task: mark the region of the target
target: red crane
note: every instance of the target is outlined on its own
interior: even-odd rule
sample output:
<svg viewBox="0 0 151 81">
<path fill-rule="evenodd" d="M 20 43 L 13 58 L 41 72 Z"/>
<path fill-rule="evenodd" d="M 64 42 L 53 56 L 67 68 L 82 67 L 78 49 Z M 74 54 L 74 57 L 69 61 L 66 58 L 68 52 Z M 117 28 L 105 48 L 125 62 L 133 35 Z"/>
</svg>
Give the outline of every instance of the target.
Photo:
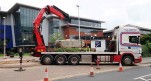
<svg viewBox="0 0 151 81">
<path fill-rule="evenodd" d="M 51 6 L 47 5 L 46 7 L 42 8 L 35 19 L 33 23 L 34 27 L 33 31 L 34 35 L 34 41 L 35 39 L 36 46 L 34 50 L 34 56 L 38 56 L 39 57 L 40 56 L 40 52 L 46 52 L 46 47 L 44 43 L 43 36 L 41 35 L 41 31 L 40 30 L 41 26 L 40 26 L 42 22 L 45 18 L 45 16 L 43 16 L 45 12 L 48 16 L 50 14 L 54 14 L 60 18 L 61 19 L 66 21 L 67 22 L 71 21 L 70 20 L 69 15 L 57 7 L 53 5 L 54 6 Z"/>
</svg>

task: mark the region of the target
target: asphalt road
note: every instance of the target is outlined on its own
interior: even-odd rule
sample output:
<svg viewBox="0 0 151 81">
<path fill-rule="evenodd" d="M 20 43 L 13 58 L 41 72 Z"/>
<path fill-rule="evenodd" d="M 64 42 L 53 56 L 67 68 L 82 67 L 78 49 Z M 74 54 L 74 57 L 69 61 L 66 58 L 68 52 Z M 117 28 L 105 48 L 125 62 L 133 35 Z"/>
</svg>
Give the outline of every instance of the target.
<svg viewBox="0 0 151 81">
<path fill-rule="evenodd" d="M 43 77 L 44 78 L 46 74 L 45 73 L 45 68 L 47 68 L 48 69 L 49 79 L 52 79 L 53 81 L 57 79 L 64 78 L 66 78 L 84 75 L 88 75 L 90 70 L 90 64 L 84 64 L 79 65 L 74 65 L 76 66 L 70 65 L 50 65 L 46 66 L 42 65 L 31 67 L 26 67 L 22 68 L 27 70 L 26 71 L 20 72 L 13 71 L 19 69 L 17 68 L 0 68 L 0 81 L 43 81 Z M 101 69 L 99 70 L 97 70 L 95 69 L 95 72 L 99 72 L 97 73 L 109 71 L 118 70 L 118 65 L 116 64 L 112 64 L 110 65 L 100 65 Z M 124 66 L 124 68 L 130 68 L 125 66 Z M 129 66 L 132 67 L 138 67 L 136 66 Z M 94 69 L 95 67 L 96 69 L 96 65 L 94 65 Z"/>
<path fill-rule="evenodd" d="M 43 79 L 45 76 L 45 68 L 49 69 L 48 70 L 49 76 L 48 76 L 50 81 L 56 81 L 54 80 L 63 81 L 67 81 L 62 78 L 70 78 L 71 79 L 67 79 L 69 81 L 72 79 L 78 79 L 78 80 L 82 78 L 83 80 L 80 81 L 86 81 L 84 80 L 88 79 L 88 81 L 95 81 L 95 80 L 92 80 L 96 78 L 96 80 L 97 81 L 113 81 L 108 78 L 108 74 L 114 80 L 115 77 L 115 81 L 144 81 L 139 79 L 143 79 L 139 76 L 143 76 L 146 75 L 147 77 L 150 76 L 149 73 L 146 73 L 138 75 L 136 72 L 136 75 L 138 76 L 131 78 L 133 76 L 130 76 L 131 80 L 123 80 L 128 77 L 124 77 L 119 80 L 116 80 L 120 78 L 117 76 L 121 76 L 125 74 L 127 75 L 125 76 L 134 74 L 129 74 L 126 72 L 130 70 L 125 70 L 127 68 L 135 68 L 134 70 L 136 69 L 141 70 L 139 67 L 138 69 L 138 67 L 146 65 L 147 64 L 139 64 L 136 66 L 123 66 L 124 70 L 124 72 L 118 73 L 120 72 L 117 72 L 119 65 L 117 64 L 101 64 L 100 67 L 101 68 L 100 70 L 96 70 L 96 65 L 93 66 L 94 68 L 95 73 L 100 73 L 100 74 L 96 74 L 95 77 L 88 77 L 88 75 L 90 71 L 90 64 L 82 64 L 74 66 L 72 65 L 51 65 L 45 66 L 38 63 L 40 62 L 34 62 L 38 64 L 38 65 L 30 67 L 25 67 L 23 68 L 27 70 L 23 72 L 19 72 L 13 71 L 19 68 L 0 68 L 0 81 L 43 81 Z M 85 78 L 80 77 L 76 78 L 71 78 L 69 77 L 76 77 L 78 76 L 85 76 Z M 24 59 L 31 60 L 34 58 L 28 57 L 27 59 L 27 57 Z M 15 67 L 19 64 L 11 64 L 11 66 Z M 143 70 L 139 72 L 141 73 L 146 72 L 144 71 Z M 147 61 L 151 62 L 150 61 L 151 57 L 150 59 L 149 57 Z M 107 71 L 113 71 L 111 74 Z M 133 78 L 136 78 L 136 79 L 137 80 L 133 80 Z M 150 72 L 150 70 L 146 71 L 147 72 Z M 63 80 L 58 80 L 58 79 L 62 79 Z M 97 77 L 98 77 L 100 78 L 97 79 Z M 139 78 L 136 77 L 140 77 L 141 78 Z M 107 80 L 104 79 L 107 78 Z M 24 65 L 27 63 L 23 64 Z M 0 67 L 2 66 L 1 64 Z M 145 62 L 145 58 L 144 60 Z M 144 66 L 143 68 L 145 68 Z M 150 69 L 149 67 L 148 69 Z M 74 81 L 76 80 L 72 80 Z M 100 76 L 101 75 L 101 78 Z"/>
<path fill-rule="evenodd" d="M 128 69 L 123 72 L 114 71 L 110 72 L 100 73 L 94 75 L 96 76 L 92 77 L 90 77 L 87 75 L 88 76 L 83 76 L 75 77 L 66 79 L 54 80 L 57 81 L 151 81 L 151 67 L 147 66 L 145 67 L 136 67 L 129 69 Z"/>
</svg>

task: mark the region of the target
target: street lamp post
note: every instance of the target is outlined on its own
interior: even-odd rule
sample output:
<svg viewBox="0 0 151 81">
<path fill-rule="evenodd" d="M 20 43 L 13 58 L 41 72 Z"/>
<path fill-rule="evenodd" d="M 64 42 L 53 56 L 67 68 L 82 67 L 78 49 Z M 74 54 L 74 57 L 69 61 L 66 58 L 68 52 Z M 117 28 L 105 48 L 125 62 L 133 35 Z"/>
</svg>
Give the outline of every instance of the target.
<svg viewBox="0 0 151 81">
<path fill-rule="evenodd" d="M 6 17 L 3 17 L 4 21 L 3 19 L 4 23 L 4 44 L 3 42 L 4 46 L 4 55 L 3 59 L 6 59 L 6 25 L 5 27 L 6 21 Z"/>
<path fill-rule="evenodd" d="M 25 51 L 25 41 L 26 39 L 24 37 L 23 42 L 24 43 L 23 50 L 23 54 Z"/>
<path fill-rule="evenodd" d="M 80 22 L 79 11 L 79 5 L 75 5 L 78 7 L 78 19 L 79 23 L 78 21 L 79 31 L 79 41 L 80 39 Z"/>
</svg>

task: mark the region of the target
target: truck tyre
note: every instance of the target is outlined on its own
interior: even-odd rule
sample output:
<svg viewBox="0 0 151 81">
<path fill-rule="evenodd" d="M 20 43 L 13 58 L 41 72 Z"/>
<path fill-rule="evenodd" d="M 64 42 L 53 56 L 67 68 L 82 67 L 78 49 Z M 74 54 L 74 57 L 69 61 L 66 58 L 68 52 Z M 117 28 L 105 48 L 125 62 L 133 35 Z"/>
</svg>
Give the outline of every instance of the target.
<svg viewBox="0 0 151 81">
<path fill-rule="evenodd" d="M 55 63 L 59 65 L 62 65 L 66 63 L 67 59 L 65 55 L 56 55 L 55 59 Z"/>
<path fill-rule="evenodd" d="M 44 65 L 50 65 L 51 64 L 53 60 L 53 56 L 51 55 L 44 55 L 41 59 L 41 63 Z"/>
<path fill-rule="evenodd" d="M 76 65 L 79 64 L 80 58 L 80 56 L 78 55 L 70 55 L 68 59 L 68 63 L 72 65 Z"/>
<path fill-rule="evenodd" d="M 124 56 L 122 59 L 122 63 L 123 65 L 127 65 L 128 66 L 133 65 L 133 58 L 130 56 Z"/>
</svg>

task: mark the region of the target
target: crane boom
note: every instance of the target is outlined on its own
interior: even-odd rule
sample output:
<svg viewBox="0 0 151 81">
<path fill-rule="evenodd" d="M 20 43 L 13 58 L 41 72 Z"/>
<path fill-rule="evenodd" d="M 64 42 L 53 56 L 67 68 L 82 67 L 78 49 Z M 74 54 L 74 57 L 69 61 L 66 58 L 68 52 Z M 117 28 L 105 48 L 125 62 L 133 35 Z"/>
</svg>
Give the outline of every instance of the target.
<svg viewBox="0 0 151 81">
<path fill-rule="evenodd" d="M 34 28 L 33 30 L 35 42 L 36 44 L 36 48 L 35 46 L 34 52 L 38 52 L 36 53 L 41 52 L 45 52 L 46 51 L 46 47 L 44 43 L 43 36 L 41 34 L 40 30 L 40 26 L 43 20 L 44 20 L 44 16 L 43 16 L 45 12 L 48 16 L 50 14 L 54 14 L 59 17 L 59 18 L 68 22 L 70 21 L 69 15 L 57 7 L 53 5 L 54 6 L 51 6 L 47 5 L 46 7 L 42 8 L 39 12 L 37 16 L 33 22 Z"/>
</svg>

